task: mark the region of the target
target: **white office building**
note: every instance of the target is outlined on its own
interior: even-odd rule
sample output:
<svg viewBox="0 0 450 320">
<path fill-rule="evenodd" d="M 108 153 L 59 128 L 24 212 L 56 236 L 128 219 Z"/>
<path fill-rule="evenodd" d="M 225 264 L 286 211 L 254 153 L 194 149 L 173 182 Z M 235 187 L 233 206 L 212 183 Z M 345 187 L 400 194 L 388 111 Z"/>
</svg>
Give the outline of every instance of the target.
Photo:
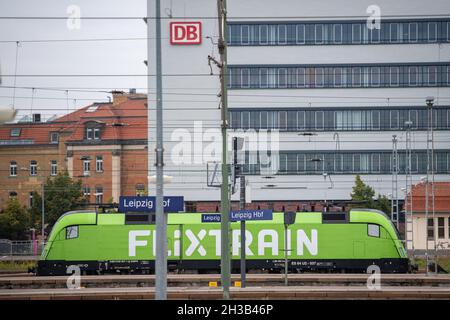
<svg viewBox="0 0 450 320">
<path fill-rule="evenodd" d="M 381 1 L 349 0 L 344 1 L 266 0 L 228 0 L 228 80 L 229 134 L 253 129 L 261 140 L 264 132 L 278 131 L 279 149 L 268 168 L 257 153 L 247 152 L 243 170 L 247 177 L 247 197 L 254 202 L 279 203 L 342 200 L 348 200 L 357 174 L 380 194 L 404 197 L 406 161 L 406 131 L 410 125 L 412 182 L 416 184 L 427 171 L 427 116 L 426 97 L 434 96 L 434 140 L 436 181 L 450 181 L 450 2 L 443 0 L 422 1 L 418 0 Z M 165 162 L 165 174 L 172 177 L 172 182 L 164 187 L 166 195 L 183 195 L 186 201 L 217 204 L 220 200 L 220 188 L 208 187 L 207 182 L 219 154 L 212 154 L 211 141 L 220 136 L 220 85 L 217 65 L 208 65 L 208 55 L 220 59 L 217 48 L 218 30 L 216 1 L 206 0 L 187 1 L 162 0 L 162 51 Z M 170 41 L 170 22 L 202 22 L 201 44 L 177 45 Z M 394 192 L 392 184 L 394 134 L 397 140 L 399 167 L 398 182 Z M 155 43 L 150 40 L 149 65 L 151 73 L 155 73 Z M 155 142 L 155 115 L 152 111 L 150 142 Z M 148 101 L 152 110 L 155 100 Z M 153 90 L 156 77 L 151 77 Z M 238 200 L 238 191 L 231 199 Z"/>
</svg>

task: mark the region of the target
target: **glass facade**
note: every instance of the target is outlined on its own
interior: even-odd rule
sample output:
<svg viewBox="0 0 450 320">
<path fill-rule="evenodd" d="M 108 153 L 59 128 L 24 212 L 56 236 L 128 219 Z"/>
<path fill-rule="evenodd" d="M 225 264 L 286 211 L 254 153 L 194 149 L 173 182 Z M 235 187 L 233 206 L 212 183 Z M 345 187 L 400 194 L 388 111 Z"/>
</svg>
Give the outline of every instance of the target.
<svg viewBox="0 0 450 320">
<path fill-rule="evenodd" d="M 303 131 L 371 131 L 404 130 L 406 121 L 412 121 L 411 130 L 427 130 L 427 111 L 425 107 L 412 107 L 395 109 L 383 107 L 359 108 L 345 108 L 303 109 L 299 108 L 281 109 L 254 108 L 250 109 L 229 109 L 230 129 L 276 129 L 282 131 L 290 131 L 294 132 Z M 440 107 L 434 109 L 434 128 L 438 130 L 450 130 L 450 106 L 448 107 Z"/>
<path fill-rule="evenodd" d="M 277 89 L 294 88 L 298 89 L 307 88 L 368 88 L 391 87 L 450 87 L 450 63 L 444 63 L 391 64 L 326 65 L 229 65 L 228 70 L 229 79 L 228 84 L 229 89 Z"/>
<path fill-rule="evenodd" d="M 277 46 L 302 45 L 382 44 L 444 43 L 450 41 L 450 20 L 446 19 L 432 20 L 409 20 L 382 20 L 379 29 L 368 29 L 366 21 L 328 21 L 306 22 L 272 22 L 268 23 L 252 22 L 228 22 L 228 46 Z"/>
<path fill-rule="evenodd" d="M 392 171 L 391 165 L 392 151 L 387 150 L 373 151 L 336 151 L 279 151 L 279 168 L 277 174 L 286 175 L 317 174 L 321 174 L 325 172 L 331 174 L 390 174 Z M 435 168 L 437 174 L 446 174 L 450 173 L 450 150 L 435 150 Z M 426 150 L 413 150 L 411 157 L 411 172 L 414 174 L 422 174 L 426 173 Z M 243 173 L 248 174 L 261 174 L 261 166 L 258 160 L 258 154 L 246 153 L 246 161 L 243 167 Z M 402 150 L 398 151 L 399 159 L 399 173 L 404 175 L 407 162 L 406 153 Z"/>
</svg>

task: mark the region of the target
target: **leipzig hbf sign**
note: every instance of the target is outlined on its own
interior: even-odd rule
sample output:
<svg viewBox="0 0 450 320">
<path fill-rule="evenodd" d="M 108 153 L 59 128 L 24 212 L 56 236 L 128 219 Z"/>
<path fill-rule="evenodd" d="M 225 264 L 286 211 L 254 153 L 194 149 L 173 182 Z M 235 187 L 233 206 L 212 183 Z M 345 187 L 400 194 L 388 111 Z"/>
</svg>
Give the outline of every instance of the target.
<svg viewBox="0 0 450 320">
<path fill-rule="evenodd" d="M 173 45 L 194 45 L 201 44 L 202 38 L 201 22 L 170 22 L 170 43 Z"/>
</svg>

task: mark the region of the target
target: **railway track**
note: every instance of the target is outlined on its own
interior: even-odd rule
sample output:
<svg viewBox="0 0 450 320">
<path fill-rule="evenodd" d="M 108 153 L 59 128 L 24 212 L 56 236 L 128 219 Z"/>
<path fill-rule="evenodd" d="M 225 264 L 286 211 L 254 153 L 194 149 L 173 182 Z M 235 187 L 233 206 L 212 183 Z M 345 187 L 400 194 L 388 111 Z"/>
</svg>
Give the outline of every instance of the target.
<svg viewBox="0 0 450 320">
<path fill-rule="evenodd" d="M 362 274 L 290 274 L 288 278 L 289 282 L 289 287 L 301 287 L 305 286 L 314 287 L 322 287 L 326 286 L 337 287 L 365 287 L 368 279 L 368 275 Z M 103 275 L 101 276 L 82 276 L 80 283 L 82 288 L 128 288 L 151 287 L 155 284 L 155 275 Z M 450 289 L 450 275 L 401 274 L 382 274 L 380 280 L 381 286 L 396 287 L 440 287 Z M 63 289 L 67 287 L 67 281 L 68 277 L 40 277 L 25 275 L 21 276 L 10 276 L 0 277 L 0 290 L 27 289 Z M 191 288 L 208 287 L 212 281 L 220 285 L 220 275 L 216 274 L 204 275 L 168 274 L 168 287 L 176 287 Z M 283 286 L 284 282 L 284 275 L 280 274 L 247 274 L 247 287 L 272 287 Z M 240 281 L 240 275 L 232 275 L 232 282 Z"/>
<path fill-rule="evenodd" d="M 370 290 L 364 287 L 322 286 L 262 287 L 230 288 L 231 299 L 263 300 L 268 299 L 299 299 L 303 300 L 322 299 L 361 299 L 365 300 L 380 299 L 450 299 L 450 287 L 417 287 L 413 286 L 407 287 L 383 287 L 379 290 Z M 146 299 L 154 299 L 155 292 L 153 287 L 144 287 L 140 288 L 87 288 L 75 290 L 63 289 L 24 289 L 0 290 L 0 300 L 93 300 Z M 167 291 L 168 299 L 211 300 L 222 299 L 222 290 L 218 288 L 198 287 L 169 287 Z"/>
</svg>

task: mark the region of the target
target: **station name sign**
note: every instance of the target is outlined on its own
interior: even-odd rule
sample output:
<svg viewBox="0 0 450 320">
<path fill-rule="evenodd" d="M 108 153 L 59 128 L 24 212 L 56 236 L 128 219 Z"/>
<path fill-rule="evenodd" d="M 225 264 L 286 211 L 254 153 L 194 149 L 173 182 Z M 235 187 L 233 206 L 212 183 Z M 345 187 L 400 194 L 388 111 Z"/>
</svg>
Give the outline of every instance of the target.
<svg viewBox="0 0 450 320">
<path fill-rule="evenodd" d="M 119 212 L 155 212 L 156 206 L 156 197 L 152 196 L 121 196 L 119 199 Z M 164 212 L 178 212 L 184 210 L 184 196 L 168 196 L 163 198 L 163 202 Z"/>
<path fill-rule="evenodd" d="M 247 220 L 273 220 L 273 210 L 239 210 L 237 211 L 230 211 L 230 221 L 234 222 L 238 221 Z M 221 214 L 203 214 L 201 220 L 203 224 L 208 222 L 213 223 L 221 222 Z"/>
<path fill-rule="evenodd" d="M 202 40 L 202 26 L 201 22 L 170 22 L 170 43 L 173 45 L 196 45 L 201 44 Z"/>
</svg>

